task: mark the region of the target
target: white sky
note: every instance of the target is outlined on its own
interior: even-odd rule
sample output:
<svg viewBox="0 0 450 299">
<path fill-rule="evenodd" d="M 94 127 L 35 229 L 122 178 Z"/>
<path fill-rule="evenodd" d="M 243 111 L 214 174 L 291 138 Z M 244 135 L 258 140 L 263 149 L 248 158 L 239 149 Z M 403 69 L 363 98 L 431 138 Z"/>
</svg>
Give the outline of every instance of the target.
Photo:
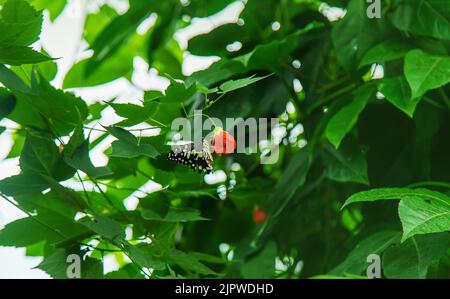
<svg viewBox="0 0 450 299">
<path fill-rule="evenodd" d="M 52 84 L 60 88 L 65 74 L 79 57 L 85 57 L 83 46 L 79 44 L 84 17 L 85 0 L 68 0 L 69 4 L 52 25 L 46 14 L 40 42 L 50 55 L 54 57 L 62 57 L 57 61 L 58 67 L 58 73 Z M 147 72 L 147 66 L 144 60 L 137 57 L 134 62 L 135 70 L 132 77 L 133 85 L 125 79 L 120 79 L 102 86 L 78 89 L 72 90 L 79 96 L 89 103 L 101 100 L 106 100 L 118 97 L 118 101 L 128 102 L 142 98 L 143 90 L 154 89 L 165 89 L 169 83 L 166 79 L 158 76 L 154 70 Z M 43 258 L 25 257 L 25 248 L 0 247 L 0 278 L 50 278 L 46 273 L 38 269 L 31 269 L 40 263 Z M 187 40 L 200 32 L 207 32 L 222 24 L 236 22 L 239 14 L 243 7 L 243 3 L 237 2 L 212 17 L 199 19 L 195 18 L 192 25 L 177 32 L 176 37 L 182 47 L 186 47 Z M 6 132 L 0 135 L 0 179 L 19 173 L 18 158 L 4 160 L 12 145 L 11 135 Z M 183 72 L 188 75 L 197 70 L 207 67 L 218 58 L 204 58 L 186 54 L 183 65 Z M 4 200 L 0 200 L 0 228 L 12 221 L 26 216 L 25 214 Z M 94 149 L 92 153 L 94 164 L 99 165 L 106 165 L 107 159 L 101 152 L 110 145 L 111 139 L 107 139 Z M 109 124 L 119 121 L 116 115 L 110 110 L 102 114 L 102 124 Z M 109 0 L 118 11 L 124 11 L 127 7 L 127 1 L 119 0 Z M 105 271 L 108 272 L 116 268 L 115 261 L 108 258 L 105 262 Z M 104 3 L 105 0 L 90 0 L 87 9 L 95 9 L 96 3 Z M 13 122 L 6 120 L 1 120 L 0 125 L 11 128 L 16 126 Z"/>
</svg>

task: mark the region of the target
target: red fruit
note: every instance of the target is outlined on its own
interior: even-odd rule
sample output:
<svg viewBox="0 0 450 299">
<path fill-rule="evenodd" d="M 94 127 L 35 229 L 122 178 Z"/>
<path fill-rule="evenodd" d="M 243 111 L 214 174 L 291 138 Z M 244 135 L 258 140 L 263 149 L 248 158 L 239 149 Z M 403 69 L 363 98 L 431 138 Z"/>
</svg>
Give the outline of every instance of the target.
<svg viewBox="0 0 450 299">
<path fill-rule="evenodd" d="M 266 214 L 265 210 L 258 206 L 255 206 L 253 212 L 253 220 L 255 224 L 260 224 L 264 223 L 267 217 L 267 212 Z"/>
<path fill-rule="evenodd" d="M 216 128 L 214 137 L 212 143 L 213 150 L 215 151 L 220 157 L 222 153 L 225 154 L 229 154 L 233 152 L 236 148 L 236 142 L 233 136 L 229 133 L 221 128 Z"/>
</svg>

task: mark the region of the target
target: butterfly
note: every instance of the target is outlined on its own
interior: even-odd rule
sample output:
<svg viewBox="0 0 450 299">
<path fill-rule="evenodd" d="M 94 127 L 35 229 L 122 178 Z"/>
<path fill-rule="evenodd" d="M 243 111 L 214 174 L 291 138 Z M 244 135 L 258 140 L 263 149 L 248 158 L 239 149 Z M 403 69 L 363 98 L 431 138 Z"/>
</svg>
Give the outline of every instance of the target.
<svg viewBox="0 0 450 299">
<path fill-rule="evenodd" d="M 176 163 L 185 165 L 189 167 L 193 170 L 202 173 L 202 172 L 208 174 L 212 172 L 212 164 L 213 158 L 211 154 L 209 144 L 207 140 L 203 140 L 202 149 L 201 151 L 195 150 L 193 142 L 177 146 L 173 150 L 168 153 L 167 158 L 168 160 Z"/>
</svg>

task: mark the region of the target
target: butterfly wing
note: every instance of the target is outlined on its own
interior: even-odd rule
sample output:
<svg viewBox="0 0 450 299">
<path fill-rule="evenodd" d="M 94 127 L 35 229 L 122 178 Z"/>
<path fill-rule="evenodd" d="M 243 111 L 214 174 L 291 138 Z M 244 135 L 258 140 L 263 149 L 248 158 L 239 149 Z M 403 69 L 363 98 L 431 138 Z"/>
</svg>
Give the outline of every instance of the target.
<svg viewBox="0 0 450 299">
<path fill-rule="evenodd" d="M 203 147 L 202 151 L 195 151 L 193 143 L 189 143 L 182 145 L 178 146 L 168 153 L 167 159 L 178 164 L 186 165 L 195 171 L 202 173 L 202 172 L 207 174 L 212 172 L 212 157 L 208 149 L 206 152 Z"/>
</svg>

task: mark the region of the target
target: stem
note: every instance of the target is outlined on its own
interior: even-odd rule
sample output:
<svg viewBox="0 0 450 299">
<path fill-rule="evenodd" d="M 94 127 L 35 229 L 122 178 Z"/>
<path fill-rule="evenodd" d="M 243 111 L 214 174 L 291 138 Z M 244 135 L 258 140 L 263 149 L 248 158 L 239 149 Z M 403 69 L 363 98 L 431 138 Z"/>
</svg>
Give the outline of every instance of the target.
<svg viewBox="0 0 450 299">
<path fill-rule="evenodd" d="M 139 271 L 147 278 L 151 278 L 139 265 L 139 264 L 134 261 L 132 257 L 128 254 L 123 245 L 124 244 L 119 244 L 122 246 L 118 246 L 125 255 L 131 260 L 132 264 L 136 266 Z"/>
<path fill-rule="evenodd" d="M 76 170 L 76 173 L 79 180 L 82 185 L 83 190 L 87 200 L 89 207 L 90 208 L 92 209 L 92 203 L 85 187 L 84 183 L 78 170 Z"/>
<path fill-rule="evenodd" d="M 327 84 L 322 85 L 322 87 L 317 89 L 318 94 L 319 93 L 322 93 L 326 91 L 334 88 L 347 81 L 348 80 L 348 76 L 343 76 L 336 80 L 335 80 Z"/>
<path fill-rule="evenodd" d="M 117 209 L 118 212 L 126 219 L 132 224 L 131 219 L 129 219 L 127 215 L 115 205 L 112 201 L 103 191 L 97 182 L 97 181 L 89 177 L 90 179 L 95 185 L 98 189 L 102 195 L 108 202 L 113 208 Z"/>
<path fill-rule="evenodd" d="M 189 114 L 187 112 L 185 108 L 184 103 L 181 103 L 182 108 L 184 113 L 187 118 Z"/>
<path fill-rule="evenodd" d="M 153 180 L 153 178 L 149 175 L 142 171 L 138 169 L 136 169 L 136 173 L 137 172 L 149 179 L 149 180 Z"/>
<path fill-rule="evenodd" d="M 162 127 L 154 126 L 149 128 L 135 129 L 127 129 L 127 131 L 139 131 L 139 132 L 147 130 L 151 130 L 155 129 L 164 128 Z M 107 133 L 107 131 L 105 130 L 95 128 L 86 126 L 83 127 L 86 129 L 96 131 L 103 132 Z"/>
<path fill-rule="evenodd" d="M 206 106 L 203 110 L 206 110 L 214 104 L 219 100 L 226 94 L 228 93 L 225 92 L 221 94 L 217 97 L 217 98 Z"/>
<path fill-rule="evenodd" d="M 152 118 L 148 118 L 148 119 L 157 123 L 163 127 L 158 127 L 160 128 L 165 127 L 166 128 L 168 127 L 164 124 Z M 159 128 L 157 127 L 152 127 L 155 128 Z"/>
<path fill-rule="evenodd" d="M 118 190 L 134 191 L 138 191 L 146 195 L 150 194 L 148 193 L 143 191 L 139 189 L 138 189 L 123 187 L 120 188 L 110 184 L 99 182 L 98 183 L 107 187 L 112 188 Z"/>
<path fill-rule="evenodd" d="M 91 249 L 101 251 L 102 253 L 105 252 L 123 252 L 122 250 L 118 249 L 117 250 L 113 249 L 108 249 L 96 247 L 86 243 L 80 242 L 77 243 L 80 245 L 85 246 L 91 248 Z"/>
<path fill-rule="evenodd" d="M 30 82 L 31 82 L 30 78 L 26 72 L 22 64 L 20 67 L 25 76 L 28 80 Z"/>
<path fill-rule="evenodd" d="M 197 115 L 199 115 L 204 116 L 210 120 L 215 127 L 220 127 L 218 126 L 217 126 L 213 119 L 208 115 L 203 113 L 197 114 L 199 113 L 192 115 L 186 117 L 189 119 L 196 116 Z"/>
<path fill-rule="evenodd" d="M 448 109 L 450 109 L 450 100 L 449 98 L 442 87 L 438 89 L 441 96 Z"/>
<path fill-rule="evenodd" d="M 324 98 L 323 98 L 311 105 L 309 109 L 307 109 L 307 114 L 311 114 L 313 111 L 322 106 L 333 100 L 338 97 L 350 91 L 351 91 L 359 85 L 354 83 L 353 83 L 344 88 L 341 89 Z"/>
<path fill-rule="evenodd" d="M 439 109 L 445 109 L 445 107 L 444 107 L 440 104 L 432 99 L 426 96 L 425 97 L 424 95 L 423 100 L 426 102 L 435 107 Z"/>
</svg>

